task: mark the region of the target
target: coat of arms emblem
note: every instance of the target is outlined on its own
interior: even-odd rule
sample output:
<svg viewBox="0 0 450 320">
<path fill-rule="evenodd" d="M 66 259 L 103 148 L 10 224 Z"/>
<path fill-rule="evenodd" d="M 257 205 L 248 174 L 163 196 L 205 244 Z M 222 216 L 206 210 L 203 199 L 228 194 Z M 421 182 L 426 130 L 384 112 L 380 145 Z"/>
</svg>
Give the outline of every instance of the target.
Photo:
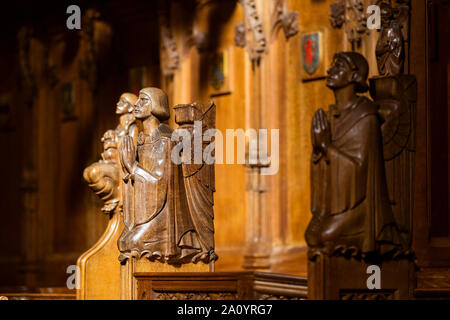
<svg viewBox="0 0 450 320">
<path fill-rule="evenodd" d="M 316 71 L 320 63 L 320 32 L 315 32 L 317 33 L 312 33 L 303 35 L 301 40 L 302 60 L 303 67 L 308 74 L 311 75 Z"/>
</svg>

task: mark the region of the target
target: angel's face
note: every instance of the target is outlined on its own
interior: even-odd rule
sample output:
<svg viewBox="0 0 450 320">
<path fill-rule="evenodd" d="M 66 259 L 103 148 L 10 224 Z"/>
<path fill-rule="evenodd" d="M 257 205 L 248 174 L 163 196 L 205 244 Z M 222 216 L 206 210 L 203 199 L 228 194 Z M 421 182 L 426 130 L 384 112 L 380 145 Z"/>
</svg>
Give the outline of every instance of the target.
<svg viewBox="0 0 450 320">
<path fill-rule="evenodd" d="M 146 94 L 142 92 L 140 92 L 139 97 L 135 105 L 133 113 L 137 119 L 143 119 L 152 116 L 151 112 L 152 108 L 152 103 L 150 97 Z"/>
<path fill-rule="evenodd" d="M 348 63 L 345 59 L 338 57 L 333 62 L 331 66 L 327 71 L 327 75 L 326 86 L 334 90 L 345 87 L 351 83 L 353 73 Z"/>
<path fill-rule="evenodd" d="M 126 101 L 122 96 L 116 105 L 116 114 L 123 114 L 127 112 L 128 112 L 130 106 L 129 105 L 128 101 Z"/>
</svg>

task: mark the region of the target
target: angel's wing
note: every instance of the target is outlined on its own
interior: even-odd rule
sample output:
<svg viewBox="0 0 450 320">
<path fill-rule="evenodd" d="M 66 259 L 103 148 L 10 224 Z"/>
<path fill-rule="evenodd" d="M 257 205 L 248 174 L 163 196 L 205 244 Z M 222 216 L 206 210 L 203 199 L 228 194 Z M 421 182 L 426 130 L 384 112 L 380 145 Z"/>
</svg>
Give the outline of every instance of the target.
<svg viewBox="0 0 450 320">
<path fill-rule="evenodd" d="M 398 156 L 407 145 L 411 134 L 412 117 L 410 108 L 406 105 L 394 99 L 387 99 L 379 102 L 380 107 L 379 112 L 384 121 L 381 128 L 382 131 L 384 160 L 390 160 Z"/>
<path fill-rule="evenodd" d="M 405 241 L 410 242 L 412 226 L 413 184 L 414 153 L 415 147 L 415 104 L 417 92 L 417 83 L 414 76 L 406 75 L 401 75 L 393 77 L 385 77 L 371 80 L 371 94 L 375 101 L 379 106 L 379 113 L 383 121 L 381 126 L 386 178 L 391 206 L 398 226 L 404 235 Z"/>
<path fill-rule="evenodd" d="M 182 164 L 182 168 L 188 205 L 192 221 L 199 237 L 202 249 L 199 259 L 207 261 L 215 258 L 214 251 L 214 229 L 213 194 L 215 190 L 214 164 L 206 164 L 202 156 L 201 163 Z M 181 127 L 190 131 L 194 137 L 194 121 L 202 121 L 202 132 L 204 133 L 206 130 L 215 128 L 215 122 L 216 108 L 213 102 L 211 101 L 206 104 L 194 103 L 187 105 L 178 106 L 175 108 L 176 116 L 176 121 Z M 202 154 L 208 142 L 202 142 Z M 191 159 L 194 159 L 195 148 L 192 148 L 192 155 Z"/>
<path fill-rule="evenodd" d="M 414 77 L 404 76 L 398 79 L 394 77 L 387 79 L 377 79 L 371 83 L 371 94 L 379 107 L 378 111 L 383 121 L 381 128 L 382 133 L 384 160 L 388 161 L 394 159 L 406 148 L 410 150 L 414 150 L 414 139 L 415 107 L 417 85 Z M 388 80 L 383 82 L 382 80 Z"/>
</svg>

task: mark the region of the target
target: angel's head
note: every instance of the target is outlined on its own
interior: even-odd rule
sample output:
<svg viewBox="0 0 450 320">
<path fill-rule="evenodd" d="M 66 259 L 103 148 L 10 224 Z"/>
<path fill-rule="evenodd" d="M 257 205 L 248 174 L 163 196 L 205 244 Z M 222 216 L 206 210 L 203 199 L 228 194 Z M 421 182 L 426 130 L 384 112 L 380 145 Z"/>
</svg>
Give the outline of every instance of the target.
<svg viewBox="0 0 450 320">
<path fill-rule="evenodd" d="M 162 122 L 170 118 L 170 113 L 168 105 L 168 98 L 165 92 L 161 89 L 152 87 L 148 87 L 140 90 L 138 99 L 135 105 L 134 114 L 137 119 L 145 119 L 149 117 L 153 116 Z"/>
<path fill-rule="evenodd" d="M 137 100 L 137 96 L 131 93 L 123 93 L 120 98 L 116 105 L 116 114 L 120 114 L 131 113 L 133 112 L 134 106 Z"/>
<path fill-rule="evenodd" d="M 335 90 L 346 87 L 351 84 L 355 84 L 355 91 L 359 93 L 367 92 L 368 88 L 367 84 L 368 70 L 368 64 L 365 58 L 361 54 L 354 52 L 339 52 L 334 55 L 333 62 L 327 72 L 328 73 L 326 85 L 333 90 Z"/>
</svg>

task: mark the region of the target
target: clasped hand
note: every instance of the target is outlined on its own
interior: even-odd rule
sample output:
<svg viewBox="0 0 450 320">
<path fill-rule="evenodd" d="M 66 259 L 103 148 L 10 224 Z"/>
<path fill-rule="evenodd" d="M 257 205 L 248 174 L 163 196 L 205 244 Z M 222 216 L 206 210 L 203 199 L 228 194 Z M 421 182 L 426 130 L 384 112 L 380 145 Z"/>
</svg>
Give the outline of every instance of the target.
<svg viewBox="0 0 450 320">
<path fill-rule="evenodd" d="M 311 137 L 312 141 L 313 149 L 316 154 L 322 153 L 326 156 L 328 146 L 331 142 L 331 134 L 328 121 L 325 113 L 321 108 L 314 114 L 311 129 Z"/>
<path fill-rule="evenodd" d="M 122 139 L 120 151 L 120 159 L 122 166 L 129 172 L 127 173 L 132 173 L 132 168 L 136 159 L 136 153 L 133 141 L 131 137 L 129 136 L 123 136 Z"/>
</svg>

